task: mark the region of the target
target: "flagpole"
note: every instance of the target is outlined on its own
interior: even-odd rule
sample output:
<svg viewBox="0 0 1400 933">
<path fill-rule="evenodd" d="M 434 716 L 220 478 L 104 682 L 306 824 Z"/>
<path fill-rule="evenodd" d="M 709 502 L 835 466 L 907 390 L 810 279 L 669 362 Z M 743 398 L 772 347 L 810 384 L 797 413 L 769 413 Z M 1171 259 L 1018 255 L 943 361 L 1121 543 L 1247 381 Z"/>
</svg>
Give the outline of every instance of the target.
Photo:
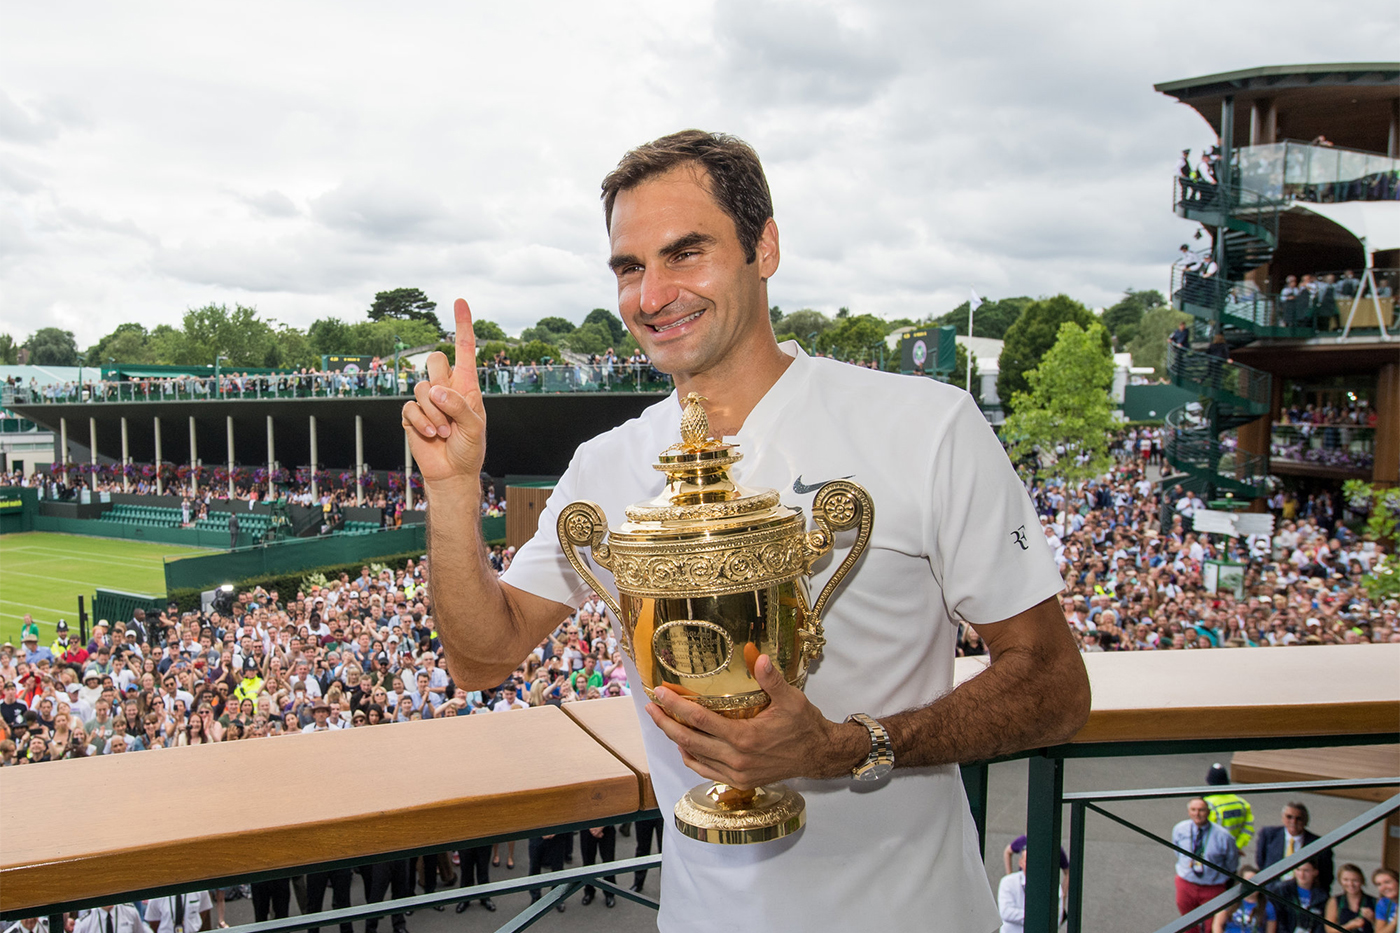
<svg viewBox="0 0 1400 933">
<path fill-rule="evenodd" d="M 972 354 L 970 341 L 973 335 L 973 326 L 975 311 L 983 302 L 974 289 L 970 289 L 968 333 L 968 341 L 966 349 L 966 384 L 965 388 L 969 395 L 971 394 Z"/>
<path fill-rule="evenodd" d="M 970 395 L 970 389 L 972 370 L 972 358 L 970 340 L 972 336 L 975 308 L 970 303 L 969 310 L 969 320 L 968 335 L 969 341 L 966 354 L 967 361 L 966 366 L 966 390 Z"/>
</svg>

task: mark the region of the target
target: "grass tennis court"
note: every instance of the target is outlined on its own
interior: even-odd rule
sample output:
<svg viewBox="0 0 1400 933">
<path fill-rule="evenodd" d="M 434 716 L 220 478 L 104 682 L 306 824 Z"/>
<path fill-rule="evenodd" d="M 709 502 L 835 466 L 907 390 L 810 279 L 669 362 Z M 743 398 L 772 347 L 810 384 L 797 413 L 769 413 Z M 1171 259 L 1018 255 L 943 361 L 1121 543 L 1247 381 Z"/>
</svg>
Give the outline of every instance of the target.
<svg viewBox="0 0 1400 933">
<path fill-rule="evenodd" d="M 30 613 L 39 625 L 43 645 L 52 642 L 54 626 L 61 617 L 77 630 L 77 596 L 83 595 L 91 612 L 90 598 L 97 587 L 141 593 L 162 594 L 166 591 L 162 558 L 194 556 L 216 552 L 206 549 L 156 543 L 37 532 L 0 536 L 0 641 L 9 640 L 18 646 L 23 614 Z"/>
</svg>

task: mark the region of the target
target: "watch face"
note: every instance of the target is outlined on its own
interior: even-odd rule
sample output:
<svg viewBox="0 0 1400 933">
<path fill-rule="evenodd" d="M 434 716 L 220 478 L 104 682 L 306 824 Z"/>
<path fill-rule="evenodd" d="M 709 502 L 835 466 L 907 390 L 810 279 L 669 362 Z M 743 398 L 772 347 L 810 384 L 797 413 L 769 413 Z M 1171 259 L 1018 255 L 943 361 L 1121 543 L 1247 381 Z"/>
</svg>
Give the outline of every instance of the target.
<svg viewBox="0 0 1400 933">
<path fill-rule="evenodd" d="M 883 762 L 879 762 L 869 766 L 856 775 L 856 780 L 867 782 L 875 781 L 883 778 L 893 770 L 892 765 Z"/>
</svg>

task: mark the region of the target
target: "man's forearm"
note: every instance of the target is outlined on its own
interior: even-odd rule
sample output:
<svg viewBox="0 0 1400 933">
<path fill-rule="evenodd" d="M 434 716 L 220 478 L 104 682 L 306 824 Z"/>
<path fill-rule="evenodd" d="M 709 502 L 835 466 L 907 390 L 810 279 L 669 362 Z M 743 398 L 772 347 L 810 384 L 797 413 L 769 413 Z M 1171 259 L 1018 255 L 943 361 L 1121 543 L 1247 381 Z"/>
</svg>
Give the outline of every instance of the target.
<svg viewBox="0 0 1400 933">
<path fill-rule="evenodd" d="M 1061 652 L 1046 652 L 1019 646 L 995 656 L 988 669 L 930 705 L 880 718 L 890 734 L 898 767 L 982 761 L 1034 747 L 1057 744 L 1069 740 L 1081 728 L 1089 713 L 1089 689 L 1077 651 L 1067 657 Z"/>
<path fill-rule="evenodd" d="M 517 665 L 532 645 L 522 645 L 518 622 L 488 558 L 480 531 L 480 489 L 457 486 L 429 489 L 427 521 L 428 550 L 431 570 L 429 584 L 434 616 L 454 682 L 470 690 L 499 684 Z"/>
</svg>

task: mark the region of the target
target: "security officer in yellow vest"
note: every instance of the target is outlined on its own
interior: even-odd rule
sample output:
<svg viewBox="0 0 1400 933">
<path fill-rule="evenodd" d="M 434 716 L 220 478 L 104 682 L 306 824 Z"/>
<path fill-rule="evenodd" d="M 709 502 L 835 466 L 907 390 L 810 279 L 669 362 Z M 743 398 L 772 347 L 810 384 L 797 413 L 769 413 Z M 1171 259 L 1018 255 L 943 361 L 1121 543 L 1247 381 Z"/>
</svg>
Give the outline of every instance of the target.
<svg viewBox="0 0 1400 933">
<path fill-rule="evenodd" d="M 1203 798 L 1209 809 L 1208 819 L 1230 833 L 1241 853 L 1245 853 L 1255 834 L 1252 809 L 1248 802 L 1235 793 L 1208 794 Z M 1205 781 L 1210 786 L 1224 786 L 1230 783 L 1228 770 L 1218 762 L 1210 768 Z"/>
</svg>

